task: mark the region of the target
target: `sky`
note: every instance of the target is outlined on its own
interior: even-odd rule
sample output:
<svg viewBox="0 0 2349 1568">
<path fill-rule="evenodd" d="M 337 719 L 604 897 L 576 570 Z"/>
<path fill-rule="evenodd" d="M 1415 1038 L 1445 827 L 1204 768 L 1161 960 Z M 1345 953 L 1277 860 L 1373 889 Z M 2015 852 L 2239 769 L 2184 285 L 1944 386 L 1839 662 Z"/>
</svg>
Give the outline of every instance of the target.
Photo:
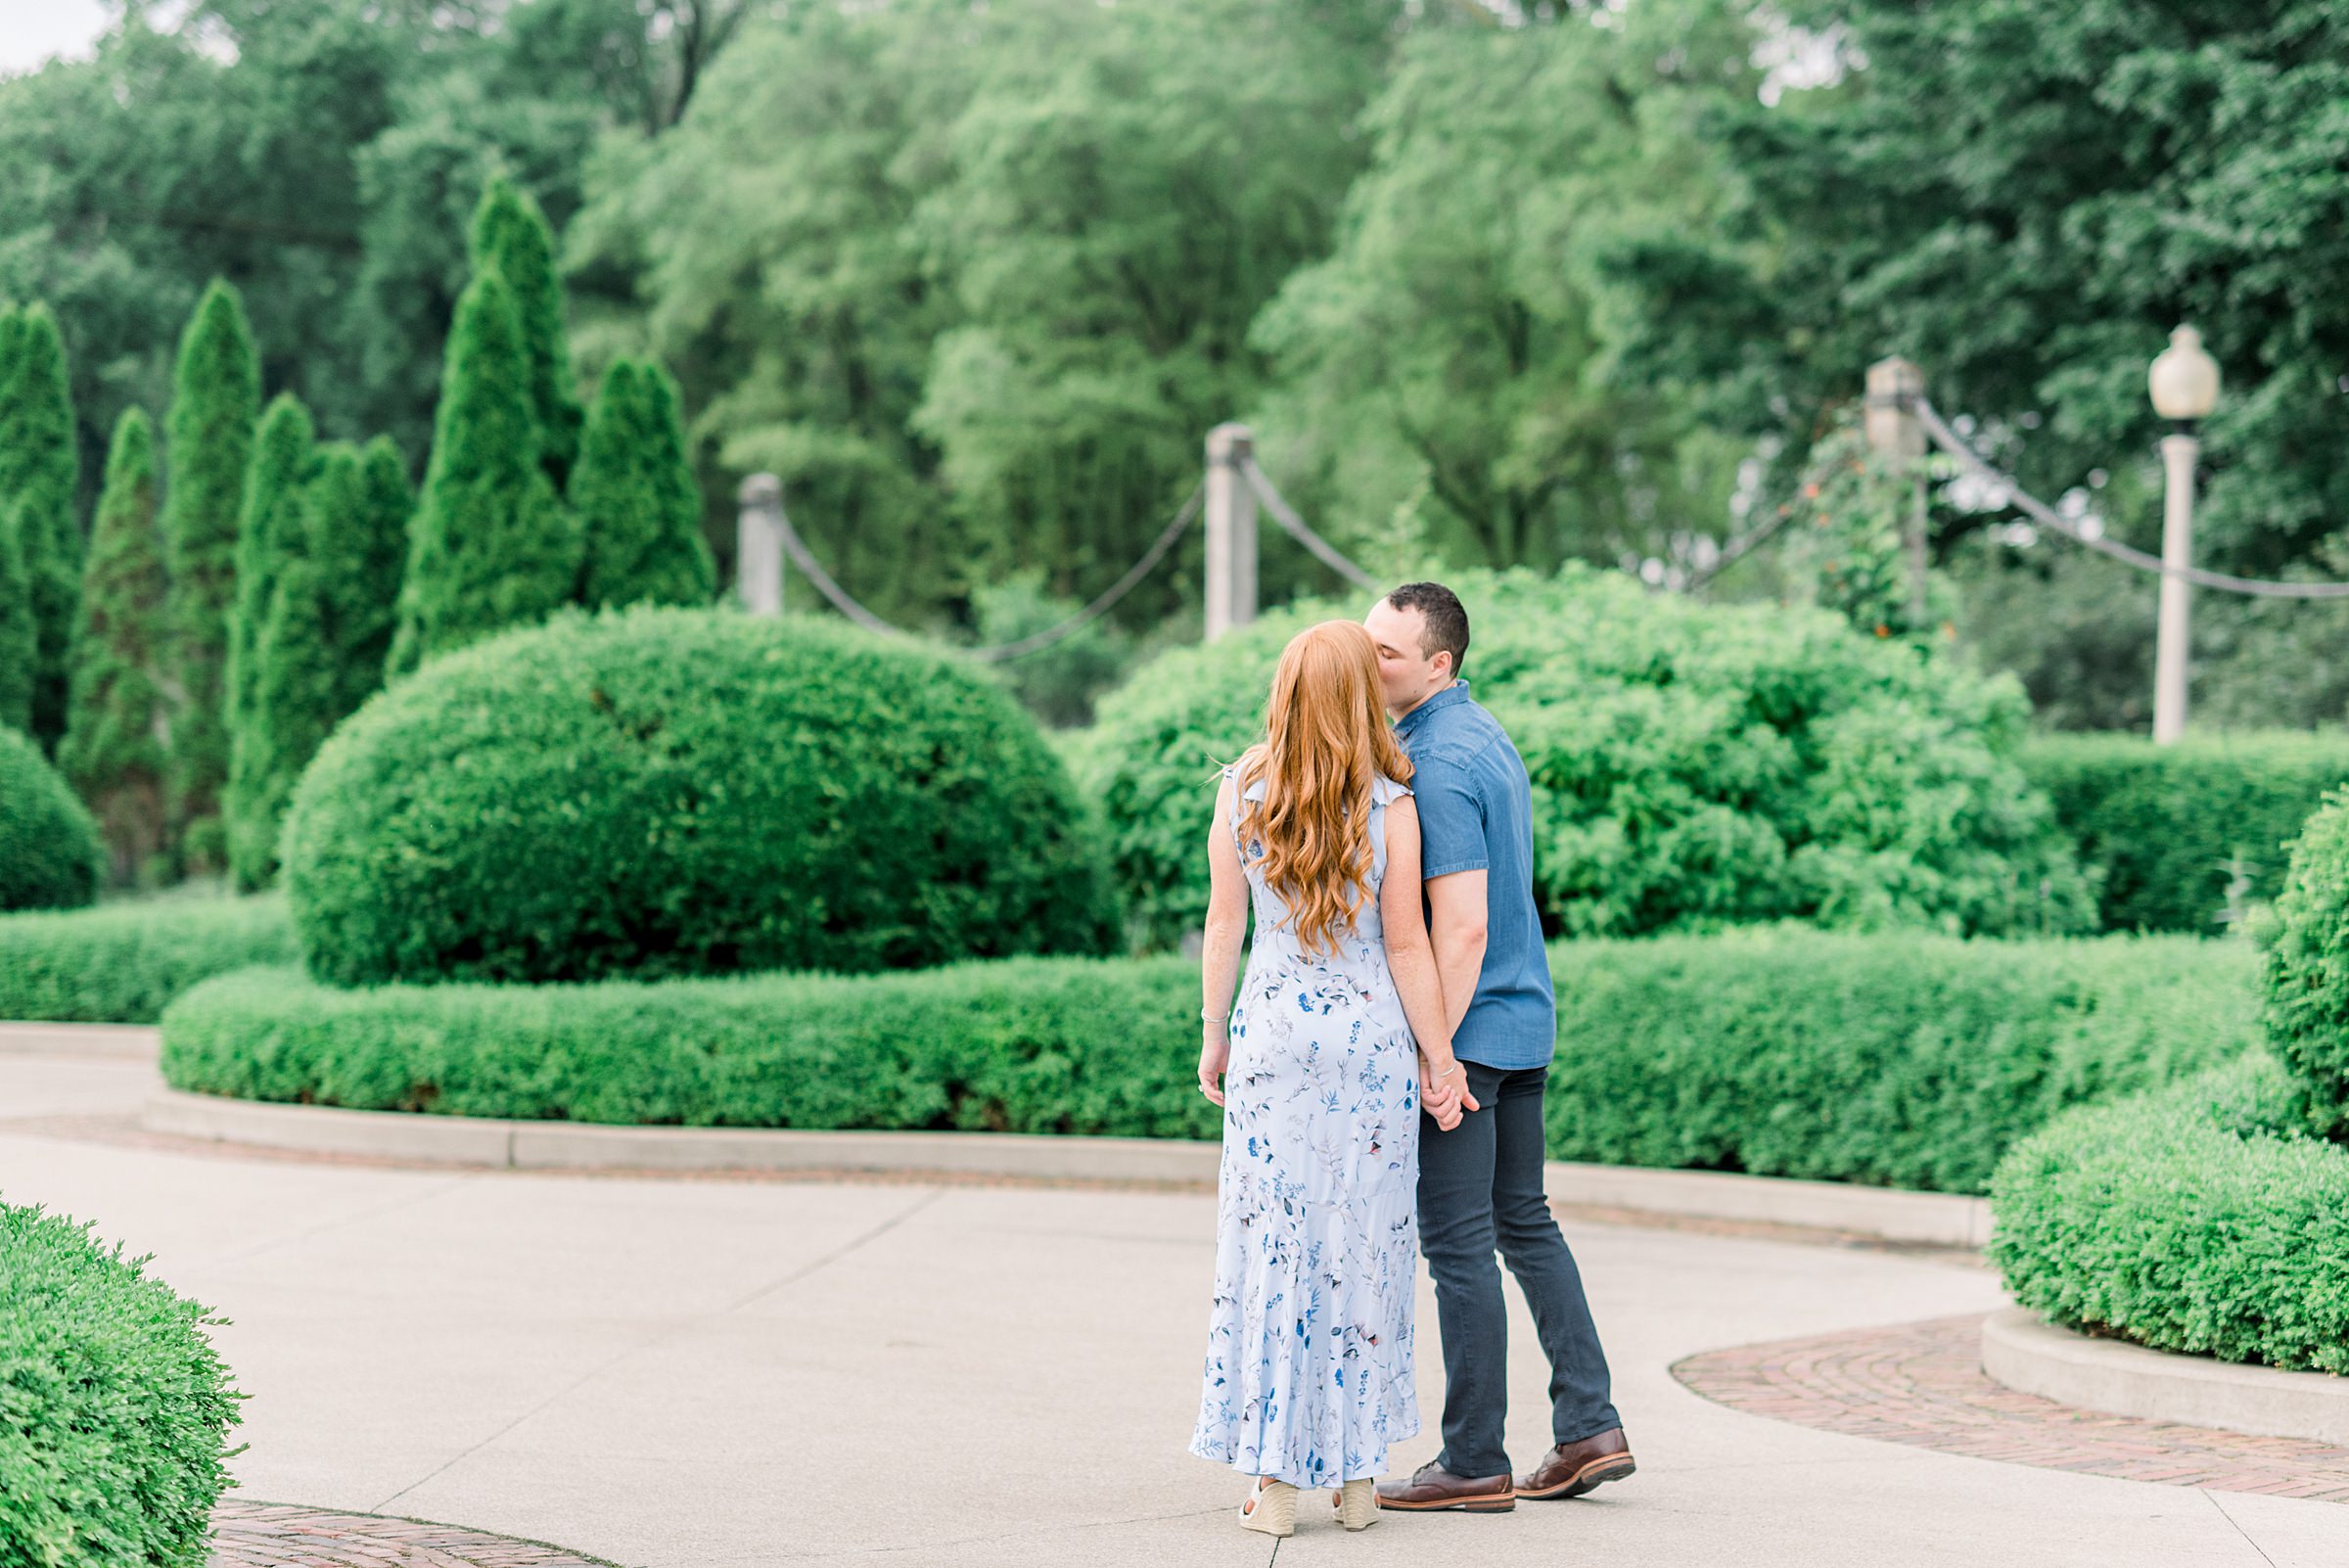
<svg viewBox="0 0 2349 1568">
<path fill-rule="evenodd" d="M 30 69 L 58 54 L 84 55 L 105 25 L 106 16 L 100 0 L 0 0 L 0 73 L 14 73 Z"/>
</svg>

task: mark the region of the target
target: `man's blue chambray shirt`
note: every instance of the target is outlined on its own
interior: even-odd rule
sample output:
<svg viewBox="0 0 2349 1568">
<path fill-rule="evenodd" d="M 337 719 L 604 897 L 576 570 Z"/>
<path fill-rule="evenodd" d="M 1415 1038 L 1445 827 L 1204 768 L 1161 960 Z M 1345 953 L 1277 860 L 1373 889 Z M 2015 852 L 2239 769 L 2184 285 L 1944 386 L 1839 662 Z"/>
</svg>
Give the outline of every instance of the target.
<svg viewBox="0 0 2349 1568">
<path fill-rule="evenodd" d="M 1412 789 L 1422 831 L 1422 880 L 1483 868 L 1488 876 L 1488 941 L 1476 991 L 1452 1042 L 1457 1057 L 1503 1070 L 1548 1065 L 1555 1045 L 1555 1003 L 1531 879 L 1530 783 L 1522 760 L 1498 722 L 1470 697 L 1467 681 L 1456 681 L 1398 720 L 1396 729 L 1413 763 Z"/>
</svg>

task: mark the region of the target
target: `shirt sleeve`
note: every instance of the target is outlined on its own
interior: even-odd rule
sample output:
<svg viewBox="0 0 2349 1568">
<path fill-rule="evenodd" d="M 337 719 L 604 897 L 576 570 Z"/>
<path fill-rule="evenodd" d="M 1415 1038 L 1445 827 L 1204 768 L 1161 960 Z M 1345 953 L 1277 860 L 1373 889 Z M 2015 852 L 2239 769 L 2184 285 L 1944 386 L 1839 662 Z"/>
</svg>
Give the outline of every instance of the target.
<svg viewBox="0 0 2349 1568">
<path fill-rule="evenodd" d="M 1422 882 L 1454 873 L 1487 869 L 1490 863 L 1483 802 L 1470 776 L 1462 768 L 1438 763 L 1420 767 L 1412 781 L 1421 833 Z"/>
</svg>

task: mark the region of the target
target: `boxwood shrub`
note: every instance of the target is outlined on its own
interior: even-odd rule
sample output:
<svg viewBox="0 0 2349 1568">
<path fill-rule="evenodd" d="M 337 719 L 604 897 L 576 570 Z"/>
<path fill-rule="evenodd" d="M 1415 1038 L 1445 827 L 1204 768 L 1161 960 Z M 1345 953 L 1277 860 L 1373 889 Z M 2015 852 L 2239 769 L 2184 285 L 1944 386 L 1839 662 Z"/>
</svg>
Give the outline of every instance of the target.
<svg viewBox="0 0 2349 1568">
<path fill-rule="evenodd" d="M 1008 960 L 871 977 L 786 976 L 552 987 L 399 986 L 353 992 L 312 985 L 291 970 L 254 970 L 207 982 L 176 1002 L 163 1018 L 163 1074 L 181 1088 L 259 1099 L 500 1117 L 754 1127 L 940 1129 L 1214 1137 L 1220 1121 L 1195 1086 L 1197 968 L 1181 959 Z M 2015 944 L 1831 936 L 1798 930 L 1753 937 L 1561 944 L 1550 952 L 1562 1006 L 1548 1130 L 1553 1156 L 1978 1191 L 2006 1144 L 2066 1106 L 2141 1087 L 2241 1050 L 2256 1035 L 2246 948 L 2184 940 Z"/>
<path fill-rule="evenodd" d="M 2300 1130 L 2298 1087 L 2273 1058 L 2261 1053 L 2203 1078 L 2154 1093 L 2074 1112 L 2018 1144 L 2001 1166 L 1994 1184 L 1992 1256 L 2018 1303 L 2077 1330 L 2128 1339 L 2154 1349 L 2298 1369 L 2349 1374 L 2349 1150 Z"/>
<path fill-rule="evenodd" d="M 208 1555 L 209 1514 L 228 1483 L 226 1435 L 239 1418 L 228 1373 L 204 1329 L 221 1321 L 146 1272 L 145 1263 L 96 1242 L 87 1228 L 42 1210 L 0 1203 L 0 1563 L 58 1568 L 114 1568 L 127 1564 L 202 1568 Z"/>
<path fill-rule="evenodd" d="M 2332 1136 L 2349 1136 L 2349 790 L 2339 790 L 2309 820 L 2296 846 L 2286 885 L 2277 902 L 2264 971 L 2267 1032 L 2302 1089 L 2305 1120 Z"/>
<path fill-rule="evenodd" d="M 2140 735 L 2077 734 L 2035 737 L 2018 754 L 2024 772 L 2048 795 L 2061 828 L 2077 843 L 2082 863 L 2100 873 L 2099 915 L 2103 928 L 2216 934 L 2232 908 L 2273 899 L 2282 884 L 2289 845 L 2326 791 L 2349 780 L 2349 737 L 2338 733 L 2274 732 L 2197 735 L 2158 748 Z M 2237 868 L 2243 873 L 2241 888 L 2229 896 Z"/>
<path fill-rule="evenodd" d="M 255 964 L 291 962 L 297 949 L 284 897 L 275 894 L 256 897 L 145 899 L 76 910 L 23 912 L 0 917 L 0 1019 L 150 1024 L 158 1020 L 170 999 L 200 980 Z"/>
<path fill-rule="evenodd" d="M 2256 1048 L 2259 1036 L 2254 955 L 2248 945 L 2169 938 L 1981 943 L 1923 936 L 1857 937 L 1793 929 L 1707 938 L 1558 945 L 1550 951 L 1559 1003 L 1559 1038 L 1546 1104 L 1551 1156 L 1603 1163 L 1706 1169 L 1968 1193 L 1983 1192 L 2004 1149 L 2065 1109 L 2151 1086 Z"/>
<path fill-rule="evenodd" d="M 854 971 L 922 966 L 963 957 L 1103 951 L 1116 934 L 1097 839 L 1062 765 L 1026 714 L 996 684 L 934 652 L 809 621 L 649 607 L 589 617 L 575 611 L 439 658 L 371 700 L 328 740 L 296 788 L 281 847 L 304 966 L 331 984 L 651 978 L 786 968 Z"/>
<path fill-rule="evenodd" d="M 27 735 L 0 721 L 0 911 L 84 906 L 95 899 L 107 862 L 99 831 L 92 815 Z"/>
<path fill-rule="evenodd" d="M 1710 605 L 1647 592 L 1621 575 L 1575 568 L 1555 576 L 1463 573 L 1451 582 L 1470 607 L 1473 639 L 1464 667 L 1474 696 L 1507 727 L 1532 776 L 1536 889 L 1547 930 L 1561 936 L 1634 936 L 1796 919 L 1842 930 L 1927 929 L 1966 935 L 2019 935 L 2093 930 L 2094 894 L 2047 807 L 2012 761 L 2028 713 L 2019 686 L 1904 645 L 1869 639 L 1826 611 Z M 1210 645 L 1167 652 L 1098 705 L 1099 722 L 1070 744 L 1082 782 L 1105 814 L 1119 886 L 1144 942 L 1170 945 L 1200 920 L 1206 901 L 1205 837 L 1217 769 L 1255 738 L 1277 652 L 1304 622 L 1362 608 L 1317 604 L 1276 616 Z"/>
</svg>

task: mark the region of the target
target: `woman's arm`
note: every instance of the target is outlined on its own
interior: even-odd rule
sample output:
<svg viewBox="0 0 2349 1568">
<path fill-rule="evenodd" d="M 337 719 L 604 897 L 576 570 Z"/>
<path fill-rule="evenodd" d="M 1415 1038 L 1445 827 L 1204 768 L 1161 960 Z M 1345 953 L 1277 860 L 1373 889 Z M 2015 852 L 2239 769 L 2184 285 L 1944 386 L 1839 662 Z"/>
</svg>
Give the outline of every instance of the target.
<svg viewBox="0 0 2349 1568">
<path fill-rule="evenodd" d="M 1423 1106 L 1445 1130 L 1456 1126 L 1465 1110 L 1477 1109 L 1451 1048 L 1451 1034 L 1422 909 L 1420 838 L 1416 808 L 1409 796 L 1401 796 L 1386 810 L 1387 866 L 1379 897 L 1385 946 L 1392 975 L 1422 1057 Z"/>
<path fill-rule="evenodd" d="M 1240 951 L 1246 933 L 1248 917 L 1247 885 L 1231 827 L 1237 783 L 1227 775 L 1219 788 L 1208 845 L 1212 887 L 1202 939 L 1203 1040 L 1199 1070 L 1200 1087 L 1219 1107 L 1225 1103 L 1220 1079 L 1228 1062 L 1229 1044 L 1226 1021 L 1235 992 Z"/>
</svg>

